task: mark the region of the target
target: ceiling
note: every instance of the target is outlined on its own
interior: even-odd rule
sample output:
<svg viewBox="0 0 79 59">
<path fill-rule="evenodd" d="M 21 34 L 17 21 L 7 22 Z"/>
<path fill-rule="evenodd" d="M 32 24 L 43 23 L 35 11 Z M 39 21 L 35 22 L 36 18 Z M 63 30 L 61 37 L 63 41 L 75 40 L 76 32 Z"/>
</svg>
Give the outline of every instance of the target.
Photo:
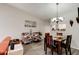
<svg viewBox="0 0 79 59">
<path fill-rule="evenodd" d="M 31 15 L 32 15 L 41 19 L 46 20 L 50 18 L 52 18 L 56 16 L 57 12 L 57 8 L 56 3 L 9 3 L 9 5 L 13 6 L 22 10 L 25 11 Z M 67 13 L 71 11 L 72 10 L 73 12 L 73 8 L 79 7 L 79 4 L 77 3 L 60 3 L 58 6 L 58 10 L 59 14 L 58 12 L 59 15 Z"/>
</svg>

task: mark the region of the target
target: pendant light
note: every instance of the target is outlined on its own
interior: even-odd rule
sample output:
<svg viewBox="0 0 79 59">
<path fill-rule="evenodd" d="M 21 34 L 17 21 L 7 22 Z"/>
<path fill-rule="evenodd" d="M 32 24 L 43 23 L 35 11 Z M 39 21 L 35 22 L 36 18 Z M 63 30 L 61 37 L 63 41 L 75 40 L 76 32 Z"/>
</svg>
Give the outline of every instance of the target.
<svg viewBox="0 0 79 59">
<path fill-rule="evenodd" d="M 56 17 L 51 19 L 51 22 L 56 22 L 58 25 L 59 20 L 61 23 L 63 21 L 63 17 L 59 17 L 58 11 L 59 3 L 56 3 L 57 10 L 57 14 Z"/>
</svg>

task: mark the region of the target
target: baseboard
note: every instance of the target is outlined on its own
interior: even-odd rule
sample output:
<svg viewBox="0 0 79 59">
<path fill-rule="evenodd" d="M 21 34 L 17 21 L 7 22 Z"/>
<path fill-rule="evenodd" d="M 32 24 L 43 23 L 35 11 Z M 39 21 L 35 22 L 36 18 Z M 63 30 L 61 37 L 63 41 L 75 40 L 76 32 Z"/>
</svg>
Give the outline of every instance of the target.
<svg viewBox="0 0 79 59">
<path fill-rule="evenodd" d="M 79 50 L 79 48 L 71 47 L 73 49 Z"/>
</svg>

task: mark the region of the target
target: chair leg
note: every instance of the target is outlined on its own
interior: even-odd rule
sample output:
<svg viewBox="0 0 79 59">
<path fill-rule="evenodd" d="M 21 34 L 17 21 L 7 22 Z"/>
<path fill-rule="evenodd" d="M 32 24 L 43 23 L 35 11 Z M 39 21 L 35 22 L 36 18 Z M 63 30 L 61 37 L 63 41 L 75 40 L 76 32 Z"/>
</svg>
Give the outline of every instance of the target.
<svg viewBox="0 0 79 59">
<path fill-rule="evenodd" d="M 45 43 L 44 50 L 45 50 L 45 54 L 47 54 L 47 47 Z"/>
<path fill-rule="evenodd" d="M 51 48 L 52 56 L 53 54 L 53 48 Z"/>
<path fill-rule="evenodd" d="M 57 45 L 56 51 L 59 56 L 59 54 L 58 47 Z"/>
<path fill-rule="evenodd" d="M 57 47 L 57 54 L 59 54 L 58 49 Z"/>
<path fill-rule="evenodd" d="M 68 53 L 68 52 L 66 48 L 65 49 L 66 56 Z"/>
<path fill-rule="evenodd" d="M 71 52 L 71 48 L 68 49 L 68 50 L 70 54 L 71 55 L 72 55 Z"/>
<path fill-rule="evenodd" d="M 72 55 L 71 52 L 71 48 L 70 51 L 70 55 Z"/>
<path fill-rule="evenodd" d="M 45 54 L 47 54 L 47 47 L 45 50 Z"/>
<path fill-rule="evenodd" d="M 46 44 L 44 39 L 44 52 L 46 48 Z"/>
<path fill-rule="evenodd" d="M 61 48 L 61 56 L 62 54 L 62 49 L 64 48 Z"/>
<path fill-rule="evenodd" d="M 44 52 L 45 50 L 45 42 L 44 44 Z"/>
</svg>

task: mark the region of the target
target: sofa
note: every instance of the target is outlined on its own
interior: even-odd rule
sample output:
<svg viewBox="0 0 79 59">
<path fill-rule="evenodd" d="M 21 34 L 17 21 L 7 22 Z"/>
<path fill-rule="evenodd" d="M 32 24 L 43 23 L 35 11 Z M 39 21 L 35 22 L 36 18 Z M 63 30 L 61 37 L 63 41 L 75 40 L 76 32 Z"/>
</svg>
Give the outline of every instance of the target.
<svg viewBox="0 0 79 59">
<path fill-rule="evenodd" d="M 22 43 L 27 44 L 25 43 L 37 42 L 41 41 L 42 40 L 41 36 L 42 36 L 41 32 L 32 32 L 31 34 L 27 32 L 23 32 L 21 35 L 22 39 Z"/>
<path fill-rule="evenodd" d="M 11 38 L 12 37 L 8 36 L 4 38 L 4 39 L 0 44 L 0 55 L 7 55 L 8 51 L 8 49 Z"/>
<path fill-rule="evenodd" d="M 32 41 L 32 35 L 28 34 L 30 33 L 25 32 L 23 33 L 22 34 L 22 43 L 26 44 L 27 43 L 31 43 Z"/>
<path fill-rule="evenodd" d="M 39 33 L 41 32 L 33 32 L 33 42 L 38 42 L 42 40 L 41 35 L 43 35 Z"/>
</svg>

